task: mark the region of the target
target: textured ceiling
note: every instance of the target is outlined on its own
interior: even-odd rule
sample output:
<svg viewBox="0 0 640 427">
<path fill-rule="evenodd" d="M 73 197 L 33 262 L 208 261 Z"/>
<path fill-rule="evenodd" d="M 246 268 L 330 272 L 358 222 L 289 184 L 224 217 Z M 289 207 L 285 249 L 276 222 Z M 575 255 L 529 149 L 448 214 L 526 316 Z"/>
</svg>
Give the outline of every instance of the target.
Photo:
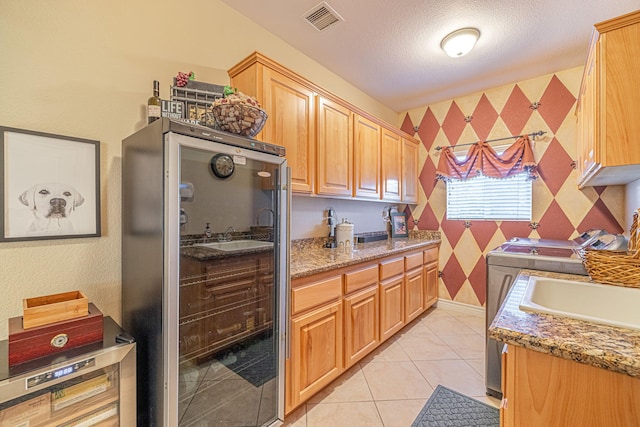
<svg viewBox="0 0 640 427">
<path fill-rule="evenodd" d="M 345 20 L 321 32 L 312 27 L 302 16 L 321 0 L 221 0 L 227 4 L 394 111 L 398 112 L 581 65 L 585 62 L 593 24 L 639 9 L 640 0 L 541 0 L 537 1 L 471 0 L 351 0 L 345 1 L 331 0 L 326 1 Z M 463 27 L 477 27 L 482 35 L 474 50 L 465 57 L 453 59 L 445 55 L 440 48 L 440 40 L 450 32 Z"/>
</svg>

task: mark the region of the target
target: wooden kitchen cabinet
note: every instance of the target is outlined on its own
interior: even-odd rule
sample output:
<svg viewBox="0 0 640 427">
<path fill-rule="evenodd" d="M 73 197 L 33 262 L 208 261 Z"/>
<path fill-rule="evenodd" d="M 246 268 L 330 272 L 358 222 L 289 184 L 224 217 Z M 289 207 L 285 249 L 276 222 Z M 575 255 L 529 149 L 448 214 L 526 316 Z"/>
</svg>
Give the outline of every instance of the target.
<svg viewBox="0 0 640 427">
<path fill-rule="evenodd" d="M 437 247 L 427 249 L 423 253 L 425 293 L 424 292 L 425 298 L 424 309 L 427 309 L 437 302 L 438 298 L 438 282 L 439 278 L 438 269 L 438 259 L 439 251 Z"/>
<path fill-rule="evenodd" d="M 380 306 L 380 312 L 379 316 L 380 324 L 380 342 L 383 342 L 392 336 L 397 332 L 405 325 L 404 304 L 404 257 L 381 261 L 379 265 L 380 284 L 379 282 Z"/>
<path fill-rule="evenodd" d="M 578 183 L 580 187 L 621 184 L 625 184 L 640 178 L 640 146 L 636 141 L 640 128 L 640 104 L 637 99 L 640 90 L 640 10 L 595 25 L 579 93 L 576 110 L 578 121 Z"/>
<path fill-rule="evenodd" d="M 402 177 L 402 136 L 387 129 L 383 128 L 381 144 L 382 152 L 382 199 L 390 201 L 401 201 L 402 195 L 401 183 Z"/>
<path fill-rule="evenodd" d="M 229 71 L 232 86 L 244 93 L 255 97 L 269 116 L 263 129 L 257 138 L 263 141 L 284 146 L 286 151 L 285 156 L 291 169 L 292 191 L 309 194 L 314 192 L 316 169 L 316 128 L 316 104 L 314 87 L 303 79 L 259 53 L 254 53 Z"/>
<path fill-rule="evenodd" d="M 423 268 L 423 253 L 421 252 L 405 256 L 405 322 L 408 323 L 424 312 L 425 308 L 425 292 Z"/>
<path fill-rule="evenodd" d="M 317 119 L 318 132 L 317 143 L 317 194 L 322 195 L 347 196 L 353 196 L 353 127 L 352 112 L 346 106 L 318 95 Z"/>
<path fill-rule="evenodd" d="M 343 317 L 342 300 L 343 284 L 342 275 L 329 273 L 312 276 L 294 281 L 291 290 L 291 313 L 289 343 L 289 358 L 285 361 L 286 371 L 286 384 L 285 411 L 289 412 L 339 376 L 343 370 Z"/>
<path fill-rule="evenodd" d="M 372 199 L 377 200 L 381 199 L 381 126 L 362 116 L 356 114 L 354 117 L 354 196 L 358 198 Z"/>
<path fill-rule="evenodd" d="M 402 194 L 402 201 L 405 203 L 412 203 L 417 204 L 419 196 L 418 191 L 419 186 L 418 183 L 418 143 L 408 139 L 404 138 L 402 140 L 402 180 L 401 184 Z"/>
<path fill-rule="evenodd" d="M 290 413 L 355 363 L 360 360 L 426 310 L 428 304 L 435 302 L 434 297 L 427 297 L 428 291 L 427 277 L 435 278 L 437 300 L 437 269 L 438 247 L 433 246 L 333 270 L 294 280 L 291 287 L 290 302 L 290 318 L 289 355 L 285 362 L 286 379 L 285 390 L 285 413 Z"/>
<path fill-rule="evenodd" d="M 549 355 L 509 344 L 507 353 L 503 353 L 503 399 L 501 411 L 501 426 L 507 427 L 550 426 L 574 427 L 593 426 L 640 426 L 640 379 L 604 369 Z"/>
<path fill-rule="evenodd" d="M 345 289 L 344 306 L 344 353 L 345 369 L 351 366 L 375 348 L 380 343 L 379 330 L 379 305 L 378 282 L 378 263 L 373 264 L 361 269 L 345 273 L 344 278 Z"/>
<path fill-rule="evenodd" d="M 329 197 L 413 203 L 418 202 L 418 142 L 409 135 L 343 100 L 283 66 L 259 53 L 255 52 L 228 71 L 232 85 L 248 95 L 256 97 L 269 116 L 258 139 L 284 146 L 292 177 L 292 192 L 299 194 L 314 194 Z"/>
<path fill-rule="evenodd" d="M 343 370 L 342 301 L 337 301 L 323 306 L 291 320 L 291 352 L 290 359 L 291 367 L 290 371 L 291 375 L 290 381 L 292 393 L 288 396 L 290 400 L 290 407 L 294 407 L 305 401 L 339 376 Z"/>
</svg>

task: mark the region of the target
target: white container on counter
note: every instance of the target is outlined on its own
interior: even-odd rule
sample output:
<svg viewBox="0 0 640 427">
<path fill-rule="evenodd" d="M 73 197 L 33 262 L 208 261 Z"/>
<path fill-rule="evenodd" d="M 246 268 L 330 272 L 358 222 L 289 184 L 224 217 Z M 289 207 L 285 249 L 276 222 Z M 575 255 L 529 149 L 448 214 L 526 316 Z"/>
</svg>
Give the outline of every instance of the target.
<svg viewBox="0 0 640 427">
<path fill-rule="evenodd" d="M 335 234 L 336 242 L 338 248 L 347 248 L 350 250 L 354 247 L 354 224 L 346 221 L 347 220 L 343 218 L 342 223 L 336 225 L 336 230 Z"/>
</svg>

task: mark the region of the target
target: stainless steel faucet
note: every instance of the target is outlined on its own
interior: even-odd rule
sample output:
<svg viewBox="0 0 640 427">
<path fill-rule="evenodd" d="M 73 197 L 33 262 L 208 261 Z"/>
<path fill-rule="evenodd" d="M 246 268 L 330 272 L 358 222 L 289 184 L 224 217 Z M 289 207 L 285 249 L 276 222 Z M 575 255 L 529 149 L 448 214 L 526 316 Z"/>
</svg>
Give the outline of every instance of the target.
<svg viewBox="0 0 640 427">
<path fill-rule="evenodd" d="M 229 226 L 222 235 L 222 239 L 219 238 L 219 240 L 224 241 L 230 241 L 232 240 L 231 233 L 235 233 L 236 231 L 234 227 L 233 226 Z"/>
<path fill-rule="evenodd" d="M 260 226 L 260 214 L 265 211 L 270 212 L 271 214 L 271 220 L 272 218 L 271 226 L 275 225 L 274 224 L 275 217 L 274 216 L 274 212 L 272 209 L 266 208 L 262 208 L 257 212 L 256 219 L 256 225 L 259 226 Z"/>
</svg>

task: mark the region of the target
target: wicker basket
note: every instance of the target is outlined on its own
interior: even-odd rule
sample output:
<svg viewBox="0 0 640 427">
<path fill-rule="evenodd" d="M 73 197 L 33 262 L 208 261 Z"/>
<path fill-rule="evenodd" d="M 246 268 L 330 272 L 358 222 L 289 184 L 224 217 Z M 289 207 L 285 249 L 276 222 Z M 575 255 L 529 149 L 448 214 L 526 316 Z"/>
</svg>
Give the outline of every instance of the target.
<svg viewBox="0 0 640 427">
<path fill-rule="evenodd" d="M 640 214 L 640 209 L 637 209 L 633 216 L 633 222 L 630 231 L 630 236 L 628 244 L 628 251 L 617 251 L 586 249 L 581 253 L 585 267 L 591 279 L 597 282 L 628 287 L 640 288 L 640 236 L 638 233 L 638 217 Z"/>
<path fill-rule="evenodd" d="M 262 109 L 245 104 L 222 104 L 212 106 L 210 109 L 217 127 L 221 130 L 239 135 L 253 137 L 261 131 L 266 121 L 268 116 Z"/>
</svg>

